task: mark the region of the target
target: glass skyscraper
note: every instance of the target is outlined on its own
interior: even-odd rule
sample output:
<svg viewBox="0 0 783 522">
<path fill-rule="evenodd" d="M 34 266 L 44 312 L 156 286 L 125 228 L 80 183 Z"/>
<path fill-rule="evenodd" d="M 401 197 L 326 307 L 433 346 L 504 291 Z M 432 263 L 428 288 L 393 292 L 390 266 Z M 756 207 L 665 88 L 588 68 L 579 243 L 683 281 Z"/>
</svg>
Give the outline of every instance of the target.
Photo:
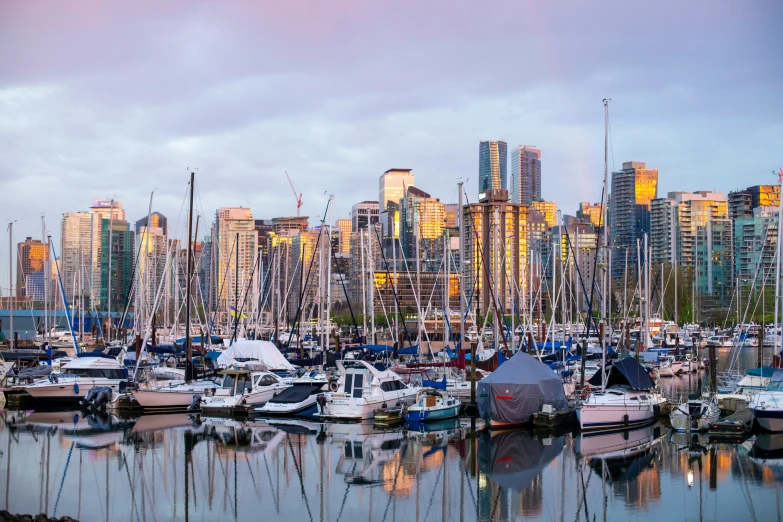
<svg viewBox="0 0 783 522">
<path fill-rule="evenodd" d="M 484 201 L 488 191 L 492 190 L 507 189 L 507 143 L 502 141 L 481 141 L 479 149 L 479 201 Z"/>
<path fill-rule="evenodd" d="M 541 151 L 533 147 L 525 145 L 521 145 L 512 149 L 511 166 L 511 199 L 513 203 L 530 204 L 534 201 L 541 199 Z"/>
</svg>

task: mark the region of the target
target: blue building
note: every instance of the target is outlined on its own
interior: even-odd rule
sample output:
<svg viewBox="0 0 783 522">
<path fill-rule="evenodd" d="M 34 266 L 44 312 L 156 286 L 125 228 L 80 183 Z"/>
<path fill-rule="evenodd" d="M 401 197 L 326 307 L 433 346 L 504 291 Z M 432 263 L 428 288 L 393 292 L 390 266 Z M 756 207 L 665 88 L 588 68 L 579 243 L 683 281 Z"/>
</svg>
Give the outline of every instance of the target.
<svg viewBox="0 0 783 522">
<path fill-rule="evenodd" d="M 507 190 L 507 143 L 502 141 L 481 141 L 479 149 L 479 202 L 485 201 L 488 191 L 493 190 Z"/>
</svg>

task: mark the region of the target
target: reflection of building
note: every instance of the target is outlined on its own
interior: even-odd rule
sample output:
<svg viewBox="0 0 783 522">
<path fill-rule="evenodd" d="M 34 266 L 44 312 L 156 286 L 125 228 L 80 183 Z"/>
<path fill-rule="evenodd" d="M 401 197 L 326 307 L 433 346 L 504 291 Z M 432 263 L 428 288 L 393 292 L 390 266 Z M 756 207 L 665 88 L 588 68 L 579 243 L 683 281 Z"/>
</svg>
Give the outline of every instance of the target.
<svg viewBox="0 0 783 522">
<path fill-rule="evenodd" d="M 511 160 L 511 185 L 510 189 L 512 203 L 530 204 L 535 201 L 541 199 L 541 151 L 533 147 L 525 145 L 521 145 L 512 149 Z"/>
<path fill-rule="evenodd" d="M 44 245 L 41 240 L 28 238 L 23 242 L 17 244 L 17 256 L 18 262 L 16 276 L 16 296 L 19 298 L 25 297 L 33 301 L 43 301 L 45 293 L 44 285 L 46 280 L 45 273 L 45 263 L 49 258 L 49 250 L 48 245 Z"/>
<path fill-rule="evenodd" d="M 488 192 L 483 203 L 467 205 L 463 207 L 464 230 L 463 277 L 468 295 L 475 288 L 478 297 L 477 304 L 482 313 L 488 309 L 492 300 L 487 282 L 497 282 L 498 298 L 505 308 L 511 306 L 511 297 L 506 283 L 500 283 L 510 280 L 513 272 L 515 282 L 519 281 L 522 292 L 527 287 L 525 275 L 527 255 L 527 218 L 529 207 L 522 205 L 508 202 L 507 190 Z"/>
<path fill-rule="evenodd" d="M 507 146 L 506 142 L 500 141 L 482 141 L 479 145 L 479 202 L 483 201 L 491 190 L 507 190 Z M 508 196 L 508 191 L 504 193 Z"/>
<path fill-rule="evenodd" d="M 650 202 L 657 197 L 658 170 L 654 169 L 647 169 L 644 162 L 624 162 L 622 171 L 612 173 L 611 189 L 610 222 L 610 230 L 611 246 L 615 251 L 612 257 L 611 275 L 617 279 L 622 278 L 625 267 L 625 250 L 628 249 L 628 258 L 629 272 L 633 273 L 632 267 L 637 267 L 637 252 L 636 247 L 637 239 L 642 239 L 644 234 L 650 232 Z"/>
</svg>

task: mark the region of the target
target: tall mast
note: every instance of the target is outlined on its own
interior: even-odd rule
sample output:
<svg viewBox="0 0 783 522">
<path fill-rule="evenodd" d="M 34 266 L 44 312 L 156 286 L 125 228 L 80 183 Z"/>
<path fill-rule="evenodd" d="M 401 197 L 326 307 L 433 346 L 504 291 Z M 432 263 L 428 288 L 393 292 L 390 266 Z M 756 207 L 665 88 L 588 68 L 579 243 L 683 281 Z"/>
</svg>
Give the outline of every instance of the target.
<svg viewBox="0 0 783 522">
<path fill-rule="evenodd" d="M 13 270 L 14 266 L 13 259 L 13 222 L 9 222 L 8 228 L 9 232 L 9 308 L 10 312 L 9 317 L 10 322 L 9 339 L 9 348 L 12 352 L 14 349 L 14 329 L 13 316 L 14 312 L 13 291 Z"/>
<path fill-rule="evenodd" d="M 608 285 L 609 257 L 609 250 L 607 217 L 608 185 L 608 143 L 609 121 L 609 98 L 603 100 L 605 112 L 604 169 L 603 192 L 605 201 L 602 203 L 603 239 L 603 254 L 602 258 L 604 266 L 602 282 L 601 319 L 606 325 L 607 321 Z M 602 349 L 602 368 L 606 368 L 606 335 L 602 332 L 600 341 Z M 602 374 L 605 380 L 606 373 L 602 369 Z"/>
<path fill-rule="evenodd" d="M 44 322 L 44 334 L 43 339 L 46 344 L 49 340 L 48 313 L 48 288 L 49 280 L 47 271 L 49 254 L 48 246 L 49 244 L 46 235 L 45 216 L 41 215 L 41 223 L 42 235 L 41 239 L 43 250 L 42 255 L 43 261 L 44 283 L 43 287 L 44 299 L 44 310 L 43 314 Z M 50 348 L 50 343 L 46 345 Z"/>
<path fill-rule="evenodd" d="M 773 333 L 774 335 L 774 345 L 773 354 L 779 354 L 781 335 L 783 335 L 783 324 L 778 323 L 779 304 L 781 299 L 780 292 L 781 268 L 781 238 L 782 236 L 781 217 L 783 217 L 783 190 L 781 190 L 779 207 L 778 221 L 777 240 L 776 247 L 777 245 L 775 292 L 774 317 L 773 321 L 774 327 Z M 781 188 L 783 188 L 783 166 L 780 170 L 779 181 Z"/>
<path fill-rule="evenodd" d="M 332 204 L 334 196 L 330 194 L 328 226 L 328 248 L 326 272 L 326 330 L 325 343 L 322 348 L 324 352 L 328 349 L 330 341 L 331 304 L 331 271 L 333 247 L 332 244 L 331 227 L 333 222 L 332 211 Z M 325 355 L 322 355 L 321 364 L 324 365 L 325 359 Z"/>
<path fill-rule="evenodd" d="M 463 350 L 465 331 L 465 316 L 464 271 L 463 269 L 465 252 L 464 245 L 464 221 L 463 198 L 463 182 L 459 182 L 458 185 L 459 200 L 458 198 L 459 214 L 459 237 L 460 259 L 459 281 L 460 297 L 460 333 L 459 350 Z"/>
<path fill-rule="evenodd" d="M 111 313 L 111 290 L 112 262 L 113 216 L 113 198 L 110 202 L 109 224 L 108 243 L 108 258 L 107 281 L 107 313 L 109 320 L 107 332 L 107 340 L 106 338 L 107 345 L 111 340 L 111 335 L 113 323 L 113 319 Z"/>
<path fill-rule="evenodd" d="M 192 265 L 193 261 L 192 256 L 192 223 L 194 192 L 194 172 L 191 172 L 190 181 L 190 196 L 188 218 L 188 233 L 186 259 L 186 279 L 185 312 L 185 341 L 187 356 L 185 377 L 188 382 L 194 379 L 194 370 L 192 360 L 192 350 L 190 332 L 190 324 L 191 302 L 190 298 L 191 292 L 191 281 Z"/>
</svg>

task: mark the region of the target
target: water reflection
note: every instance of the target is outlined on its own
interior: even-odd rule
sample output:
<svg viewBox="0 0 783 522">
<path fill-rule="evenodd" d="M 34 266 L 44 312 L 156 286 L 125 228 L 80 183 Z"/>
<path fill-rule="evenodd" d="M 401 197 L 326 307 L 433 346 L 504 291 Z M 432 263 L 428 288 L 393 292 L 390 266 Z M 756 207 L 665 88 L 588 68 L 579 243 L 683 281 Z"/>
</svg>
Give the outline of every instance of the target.
<svg viewBox="0 0 783 522">
<path fill-rule="evenodd" d="M 779 501 L 783 472 L 783 435 L 760 434 L 741 445 L 715 443 L 702 434 L 673 433 L 661 424 L 617 433 L 545 435 L 517 431 L 474 434 L 464 419 L 381 431 L 370 424 L 331 424 L 285 419 L 239 421 L 177 414 L 153 415 L 124 419 L 109 415 L 83 415 L 77 412 L 5 412 L 0 430 L 0 468 L 4 474 L 2 508 L 15 512 L 46 512 L 51 515 L 70 515 L 85 520 L 134 520 L 140 522 L 164 520 L 363 520 L 378 521 L 489 520 L 659 520 L 661 516 L 705 520 L 780 519 Z"/>
</svg>

